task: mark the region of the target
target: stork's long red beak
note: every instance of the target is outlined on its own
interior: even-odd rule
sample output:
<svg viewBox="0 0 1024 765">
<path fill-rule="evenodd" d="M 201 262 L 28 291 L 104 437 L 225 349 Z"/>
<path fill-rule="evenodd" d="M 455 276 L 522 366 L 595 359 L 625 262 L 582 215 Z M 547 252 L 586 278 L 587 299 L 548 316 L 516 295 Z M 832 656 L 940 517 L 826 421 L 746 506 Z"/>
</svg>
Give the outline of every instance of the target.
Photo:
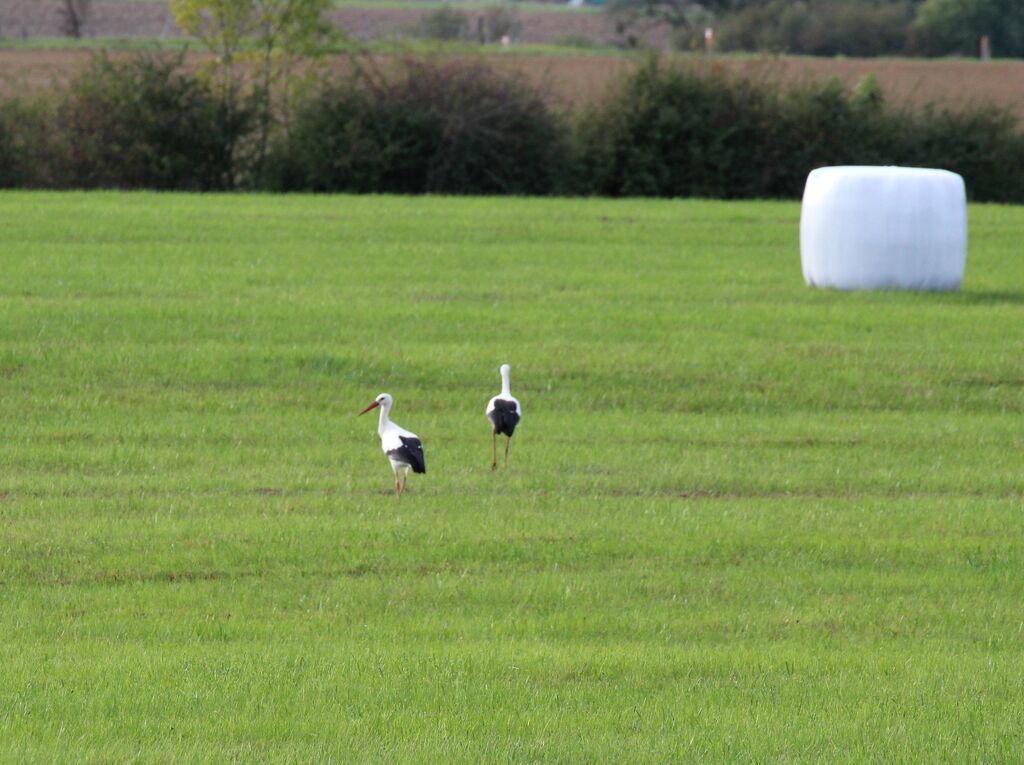
<svg viewBox="0 0 1024 765">
<path fill-rule="evenodd" d="M 356 416 L 360 416 L 373 409 L 379 406 L 380 402 L 375 401 L 369 405 Z"/>
</svg>

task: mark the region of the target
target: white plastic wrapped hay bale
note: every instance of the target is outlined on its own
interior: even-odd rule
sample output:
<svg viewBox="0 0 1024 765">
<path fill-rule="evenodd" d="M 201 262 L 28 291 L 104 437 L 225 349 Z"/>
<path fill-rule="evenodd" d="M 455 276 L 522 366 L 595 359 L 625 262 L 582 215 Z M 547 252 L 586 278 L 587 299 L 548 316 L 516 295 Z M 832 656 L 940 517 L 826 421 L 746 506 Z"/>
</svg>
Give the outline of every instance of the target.
<svg viewBox="0 0 1024 765">
<path fill-rule="evenodd" d="M 800 239 L 803 273 L 807 285 L 845 290 L 872 289 L 929 290 L 939 291 L 958 290 L 964 275 L 967 243 L 967 220 L 965 187 L 962 176 L 945 170 L 900 167 L 840 166 L 815 169 L 808 176 L 802 203 Z"/>
</svg>

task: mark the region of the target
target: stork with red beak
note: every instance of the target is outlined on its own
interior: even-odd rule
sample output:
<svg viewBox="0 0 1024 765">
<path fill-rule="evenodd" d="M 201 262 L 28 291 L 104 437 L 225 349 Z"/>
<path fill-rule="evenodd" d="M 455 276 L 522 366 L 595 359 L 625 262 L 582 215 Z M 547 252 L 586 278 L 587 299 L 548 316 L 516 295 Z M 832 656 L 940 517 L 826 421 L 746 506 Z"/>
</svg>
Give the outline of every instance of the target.
<svg viewBox="0 0 1024 765">
<path fill-rule="evenodd" d="M 509 364 L 503 364 L 500 368 L 502 387 L 500 394 L 489 400 L 485 413 L 492 426 L 492 470 L 496 469 L 497 465 L 496 454 L 496 439 L 498 434 L 503 434 L 507 436 L 505 451 L 505 464 L 507 468 L 508 455 L 512 436 L 521 418 L 521 408 L 518 400 L 510 394 L 510 368 Z"/>
<path fill-rule="evenodd" d="M 419 437 L 395 424 L 388 418 L 393 401 L 392 397 L 386 393 L 382 393 L 367 407 L 358 414 L 361 415 L 375 408 L 380 407 L 378 430 L 382 448 L 389 459 L 395 478 L 396 496 L 400 498 L 405 489 L 410 467 L 414 473 L 426 473 L 423 448 Z M 398 476 L 401 471 L 401 483 Z"/>
</svg>

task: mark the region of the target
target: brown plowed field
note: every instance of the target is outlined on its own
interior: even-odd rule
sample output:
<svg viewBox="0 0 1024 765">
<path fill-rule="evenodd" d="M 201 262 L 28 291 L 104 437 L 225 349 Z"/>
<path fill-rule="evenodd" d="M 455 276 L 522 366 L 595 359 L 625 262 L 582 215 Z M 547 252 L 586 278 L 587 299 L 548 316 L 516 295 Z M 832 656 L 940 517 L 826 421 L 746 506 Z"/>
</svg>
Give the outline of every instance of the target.
<svg viewBox="0 0 1024 765">
<path fill-rule="evenodd" d="M 971 60 L 864 59 L 829 59 L 750 57 L 718 57 L 713 63 L 768 82 L 792 83 L 835 76 L 852 85 L 871 72 L 878 77 L 890 102 L 917 105 L 932 102 L 955 106 L 971 103 L 992 103 L 1010 107 L 1024 120 L 1024 61 L 982 62 Z M 499 67 L 515 70 L 546 86 L 557 100 L 577 106 L 601 95 L 621 73 L 637 64 L 628 58 L 590 56 L 550 57 L 509 55 L 490 58 Z M 91 54 L 82 50 L 0 49 L 0 96 L 39 91 L 55 81 L 65 80 L 83 66 Z M 130 3 L 95 1 L 86 35 L 163 38 L 179 36 L 164 2 Z M 571 34 L 605 42 L 616 41 L 617 33 L 605 15 L 590 13 L 534 13 L 520 14 L 523 42 L 552 42 Z M 32 0 L 0 0 L 0 35 L 13 38 L 60 35 L 58 4 Z M 424 11 L 377 9 L 340 9 L 334 12 L 335 21 L 353 36 L 364 39 L 391 35 L 414 28 Z M 664 30 L 646 30 L 647 41 L 658 46 L 666 41 Z M 343 68 L 347 60 L 339 56 L 334 65 Z"/>
<path fill-rule="evenodd" d="M 871 72 L 879 78 L 889 102 L 917 105 L 932 102 L 954 106 L 967 104 L 992 103 L 1010 107 L 1024 120 L 1024 61 L 987 63 L 955 60 L 931 61 L 895 59 L 721 58 L 714 59 L 713 65 L 737 71 L 766 82 L 796 83 L 835 76 L 852 85 Z M 583 104 L 604 93 L 620 74 L 637 65 L 634 60 L 614 57 L 496 56 L 489 60 L 500 68 L 521 73 L 550 90 L 556 100 L 573 105 Z M 92 53 L 84 50 L 0 49 L 0 94 L 8 96 L 42 91 L 54 82 L 64 81 L 85 65 Z M 332 65 L 339 69 L 347 66 L 346 59 L 339 56 Z"/>
</svg>

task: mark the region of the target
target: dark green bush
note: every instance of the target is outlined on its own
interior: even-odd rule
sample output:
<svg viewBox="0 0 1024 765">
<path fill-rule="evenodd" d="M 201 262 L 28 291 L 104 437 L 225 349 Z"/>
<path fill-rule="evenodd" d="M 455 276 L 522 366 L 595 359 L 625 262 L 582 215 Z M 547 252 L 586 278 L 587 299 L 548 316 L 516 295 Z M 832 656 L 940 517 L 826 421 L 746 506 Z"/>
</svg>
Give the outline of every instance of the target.
<svg viewBox="0 0 1024 765">
<path fill-rule="evenodd" d="M 906 49 L 908 29 L 912 18 L 912 6 L 908 3 L 879 4 L 870 0 L 824 0 L 810 1 L 774 0 L 765 4 L 755 4 L 724 18 L 718 29 L 718 43 L 722 51 L 740 50 L 780 52 L 825 56 L 843 55 L 867 57 L 898 53 Z"/>
<path fill-rule="evenodd" d="M 203 82 L 181 70 L 181 56 L 140 55 L 114 61 L 105 55 L 95 58 L 89 67 L 70 85 L 55 115 L 56 133 L 53 183 L 64 187 L 87 188 L 143 188 L 165 190 L 204 190 L 232 188 L 235 176 L 234 151 L 249 125 L 248 113 L 237 104 L 224 102 Z"/>
<path fill-rule="evenodd" d="M 765 192 L 765 177 L 770 173 L 762 154 L 765 138 L 774 128 L 773 93 L 748 81 L 736 79 L 716 68 L 702 72 L 682 66 L 667 67 L 652 59 L 622 84 L 614 94 L 582 117 L 577 130 L 580 169 L 593 194 L 617 196 L 689 196 L 720 197 L 753 196 Z"/>
<path fill-rule="evenodd" d="M 889 108 L 872 77 L 851 91 L 836 80 L 790 89 L 753 82 L 718 70 L 664 65 L 653 59 L 626 80 L 619 90 L 584 116 L 577 128 L 579 163 L 588 191 L 598 195 L 799 198 L 808 173 L 819 166 L 847 164 L 893 164 L 942 168 L 963 174 L 971 197 L 978 200 L 1024 201 L 1024 139 L 1012 115 L 1004 110 L 985 108 L 956 112 L 931 108 L 918 112 Z"/>
<path fill-rule="evenodd" d="M 851 93 L 838 79 L 778 91 L 771 101 L 773 110 L 772 125 L 765 135 L 759 152 L 765 167 L 765 184 L 760 188 L 750 190 L 750 196 L 795 197 L 801 194 L 807 174 L 816 167 L 850 164 L 873 165 L 898 163 L 903 139 L 907 129 L 906 115 L 897 114 L 886 107 L 877 79 L 869 78 Z"/>
<path fill-rule="evenodd" d="M 278 145 L 273 162 L 276 171 L 275 188 L 321 191 L 481 194 L 545 194 L 558 190 L 567 159 L 566 130 L 536 91 L 517 80 L 500 75 L 481 62 L 458 60 L 407 60 L 396 70 L 330 85 L 301 106 L 287 140 Z"/>
<path fill-rule="evenodd" d="M 1024 55 L 1024 4 L 1017 0 L 924 0 L 917 7 L 914 22 L 910 30 L 909 50 L 914 54 L 928 56 L 959 55 L 978 56 L 980 39 L 983 35 L 989 37 L 993 53 L 996 57 L 1019 57 Z"/>
<path fill-rule="evenodd" d="M 425 15 L 421 20 L 419 30 L 421 37 L 440 40 L 457 40 L 466 39 L 469 33 L 469 18 L 465 13 L 455 10 L 448 6 L 443 6 Z"/>
<path fill-rule="evenodd" d="M 19 145 L 18 128 L 20 123 L 17 104 L 10 103 L 0 106 L 0 188 L 15 188 L 21 186 L 29 185 L 29 175 L 30 167 L 24 152 Z"/>
<path fill-rule="evenodd" d="M 1007 110 L 994 107 L 982 107 L 958 112 L 929 106 L 915 118 L 912 139 L 906 140 L 901 162 L 906 165 L 943 168 L 960 174 L 964 177 L 969 195 L 975 200 L 1024 203 L 1024 135 L 1020 131 L 1016 118 Z"/>
<path fill-rule="evenodd" d="M 64 143 L 55 127 L 53 98 L 46 96 L 30 102 L 15 99 L 0 103 L 0 188 L 29 188 L 64 187 L 63 180 L 55 167 L 60 149 Z"/>
</svg>

